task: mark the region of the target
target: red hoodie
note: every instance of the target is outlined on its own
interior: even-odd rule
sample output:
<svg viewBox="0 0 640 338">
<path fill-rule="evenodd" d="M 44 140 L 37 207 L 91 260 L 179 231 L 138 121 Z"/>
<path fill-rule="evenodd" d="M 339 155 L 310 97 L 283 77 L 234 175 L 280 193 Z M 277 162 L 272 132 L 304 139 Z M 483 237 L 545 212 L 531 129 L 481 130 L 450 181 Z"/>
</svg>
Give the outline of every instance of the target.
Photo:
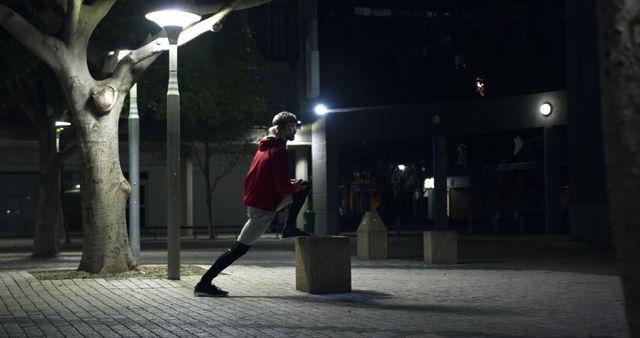
<svg viewBox="0 0 640 338">
<path fill-rule="evenodd" d="M 258 145 L 258 149 L 254 157 L 251 165 L 245 177 L 243 203 L 248 206 L 268 211 L 273 211 L 278 206 L 285 196 L 293 194 L 296 188 L 291 182 L 289 175 L 289 157 L 286 147 L 286 143 L 283 139 L 272 137 L 268 137 L 260 140 Z"/>
</svg>

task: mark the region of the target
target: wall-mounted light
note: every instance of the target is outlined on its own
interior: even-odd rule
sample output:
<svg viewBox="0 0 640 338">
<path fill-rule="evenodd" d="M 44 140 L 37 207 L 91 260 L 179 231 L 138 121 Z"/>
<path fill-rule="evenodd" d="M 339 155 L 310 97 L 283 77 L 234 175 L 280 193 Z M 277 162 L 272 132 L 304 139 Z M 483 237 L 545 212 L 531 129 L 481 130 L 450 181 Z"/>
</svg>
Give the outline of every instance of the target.
<svg viewBox="0 0 640 338">
<path fill-rule="evenodd" d="M 317 104 L 314 108 L 314 112 L 319 115 L 324 115 L 328 112 L 328 108 L 323 104 Z"/>
<path fill-rule="evenodd" d="M 424 189 L 434 189 L 435 185 L 435 182 L 433 177 L 429 177 L 425 179 L 423 185 Z"/>
<path fill-rule="evenodd" d="M 540 105 L 539 110 L 540 114 L 541 114 L 544 116 L 549 116 L 552 112 L 553 108 L 551 104 L 549 102 L 545 102 Z"/>
</svg>

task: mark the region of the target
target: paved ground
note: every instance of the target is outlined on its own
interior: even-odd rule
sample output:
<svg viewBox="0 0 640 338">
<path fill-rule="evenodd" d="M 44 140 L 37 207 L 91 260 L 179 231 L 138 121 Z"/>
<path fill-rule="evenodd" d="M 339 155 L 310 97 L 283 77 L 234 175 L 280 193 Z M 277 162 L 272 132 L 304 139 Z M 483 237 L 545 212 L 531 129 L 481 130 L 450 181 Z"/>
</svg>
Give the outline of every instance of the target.
<svg viewBox="0 0 640 338">
<path fill-rule="evenodd" d="M 77 267 L 80 258 L 77 245 L 66 246 L 63 254 L 51 259 L 31 259 L 27 251 L 29 242 L 0 240 L 0 337 L 211 337 L 566 337 L 627 337 L 620 282 L 613 267 L 611 252 L 605 248 L 570 242 L 563 239 L 460 239 L 460 264 L 449 266 L 425 266 L 416 255 L 420 250 L 417 237 L 398 237 L 390 241 L 391 253 L 398 258 L 381 261 L 363 261 L 352 257 L 352 293 L 313 295 L 296 291 L 293 247 L 292 242 L 265 239 L 215 281 L 231 293 L 229 298 L 197 298 L 192 296 L 192 289 L 198 277 L 184 277 L 179 281 L 143 278 L 39 281 L 28 273 L 34 270 Z M 232 242 L 226 240 L 183 241 L 182 263 L 207 265 Z M 166 255 L 160 242 L 144 242 L 140 264 L 163 264 Z"/>
</svg>

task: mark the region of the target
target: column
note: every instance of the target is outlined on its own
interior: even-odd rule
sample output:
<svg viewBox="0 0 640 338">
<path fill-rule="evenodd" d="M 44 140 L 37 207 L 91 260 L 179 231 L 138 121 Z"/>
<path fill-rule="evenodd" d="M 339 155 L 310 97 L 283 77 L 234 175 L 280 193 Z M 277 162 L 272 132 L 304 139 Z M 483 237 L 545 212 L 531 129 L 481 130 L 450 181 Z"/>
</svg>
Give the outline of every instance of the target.
<svg viewBox="0 0 640 338">
<path fill-rule="evenodd" d="M 300 178 L 309 181 L 309 149 L 305 146 L 303 147 L 298 147 L 295 151 L 295 178 Z M 308 203 L 309 199 L 307 199 L 304 204 L 300 212 L 297 217 L 296 223 L 299 228 L 304 222 L 304 213 L 308 208 Z"/>
<path fill-rule="evenodd" d="M 598 44 L 596 5 L 596 0 L 568 0 L 566 4 L 567 16 L 566 24 L 567 44 L 567 97 L 568 119 L 568 161 L 569 199 L 569 221 L 571 237 L 578 240 L 604 240 L 608 238 L 608 231 L 603 142 L 600 107 Z"/>
<path fill-rule="evenodd" d="M 433 199 L 433 212 L 434 230 L 447 230 L 447 174 L 446 170 L 447 152 L 446 140 L 445 136 L 439 134 L 433 135 L 433 156 L 434 182 L 433 197 L 429 197 Z"/>
<path fill-rule="evenodd" d="M 328 142 L 329 116 L 323 116 L 313 123 L 312 128 L 312 196 L 315 215 L 315 233 L 321 235 L 337 234 L 339 232 L 337 178 L 338 174 L 337 161 L 337 150 L 334 144 Z"/>
</svg>

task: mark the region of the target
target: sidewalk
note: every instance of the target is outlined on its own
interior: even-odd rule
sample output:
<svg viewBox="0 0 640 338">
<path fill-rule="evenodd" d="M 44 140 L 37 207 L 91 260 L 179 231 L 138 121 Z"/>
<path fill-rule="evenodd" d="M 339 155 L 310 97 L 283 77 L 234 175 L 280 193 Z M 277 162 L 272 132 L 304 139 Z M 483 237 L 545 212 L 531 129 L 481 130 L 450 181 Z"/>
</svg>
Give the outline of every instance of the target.
<svg viewBox="0 0 640 338">
<path fill-rule="evenodd" d="M 191 294 L 198 277 L 184 277 L 179 281 L 143 278 L 39 281 L 29 274 L 30 270 L 78 267 L 80 251 L 69 250 L 52 259 L 30 259 L 28 252 L 2 252 L 0 258 L 0 337 L 268 337 L 627 337 L 620 281 L 613 270 L 611 254 L 605 250 L 557 239 L 460 239 L 461 264 L 449 266 L 425 266 L 416 254 L 415 237 L 390 238 L 391 252 L 405 257 L 378 261 L 364 261 L 352 256 L 352 293 L 312 295 L 296 291 L 293 242 L 263 239 L 249 253 L 215 280 L 217 285 L 231 293 L 229 298 L 196 298 Z M 181 260 L 183 264 L 199 264 L 206 268 L 233 240 L 213 240 L 183 241 Z M 144 242 L 140 264 L 166 264 L 166 253 L 161 242 Z M 7 245 L 7 241 L 0 241 L 0 246 Z"/>
</svg>

